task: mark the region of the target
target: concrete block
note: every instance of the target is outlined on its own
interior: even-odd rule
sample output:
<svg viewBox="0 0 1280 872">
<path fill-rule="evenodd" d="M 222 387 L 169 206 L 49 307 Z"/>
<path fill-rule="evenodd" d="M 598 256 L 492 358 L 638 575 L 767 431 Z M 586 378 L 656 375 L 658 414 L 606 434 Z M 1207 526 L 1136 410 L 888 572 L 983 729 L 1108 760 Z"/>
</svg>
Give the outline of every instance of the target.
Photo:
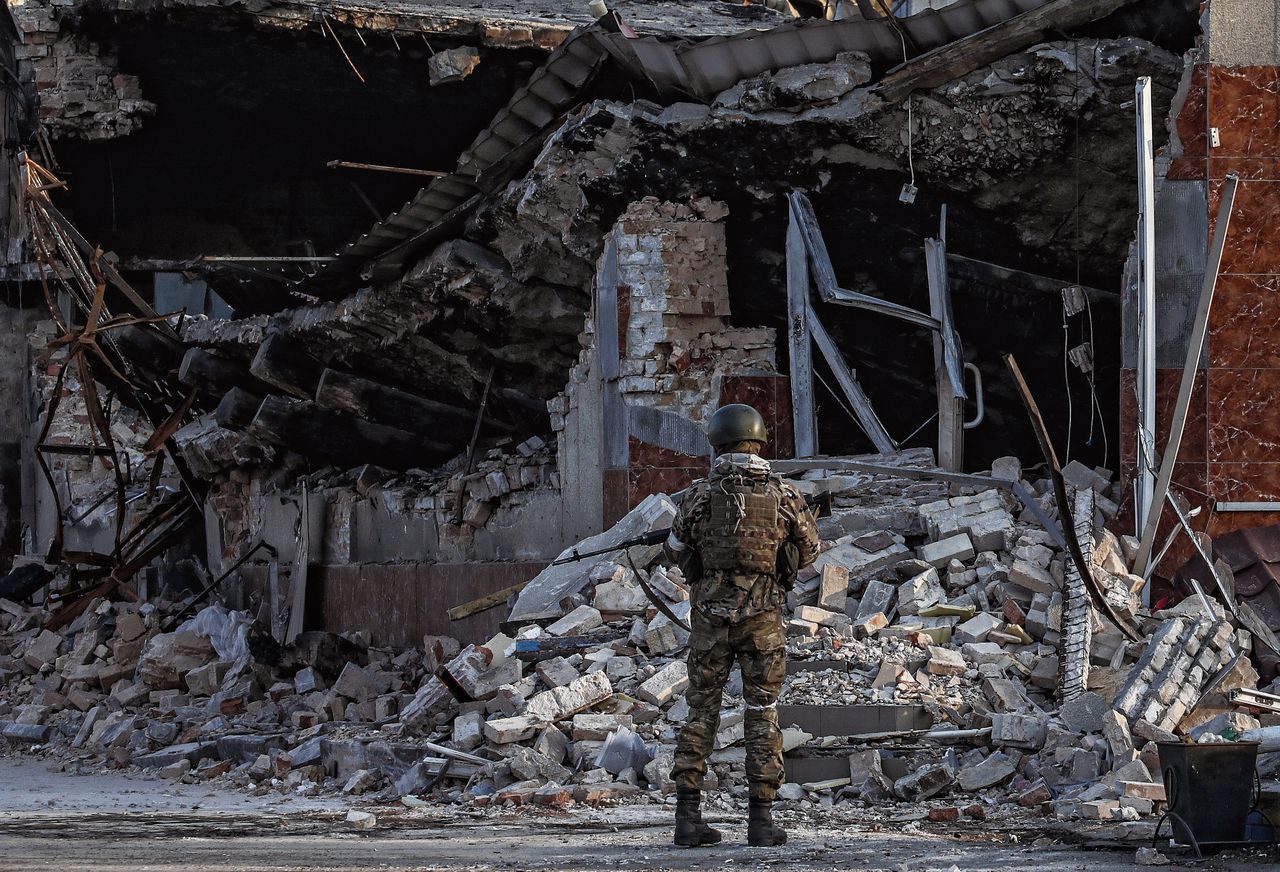
<svg viewBox="0 0 1280 872">
<path fill-rule="evenodd" d="M 900 585 L 897 592 L 900 614 L 908 616 L 918 614 L 919 611 L 944 600 L 946 595 L 938 576 L 937 570 L 932 568 L 927 571 L 919 574 Z"/>
<path fill-rule="evenodd" d="M 603 701 L 611 696 L 613 692 L 612 686 L 607 674 L 603 670 L 586 674 L 568 685 L 539 693 L 529 700 L 525 708 L 526 715 L 551 723 L 568 717 Z"/>
<path fill-rule="evenodd" d="M 599 610 L 587 605 L 581 605 L 562 618 L 545 628 L 549 634 L 555 636 L 565 636 L 582 635 L 603 625 L 603 620 Z"/>
<path fill-rule="evenodd" d="M 454 745 L 462 751 L 471 751 L 478 747 L 484 741 L 484 718 L 481 712 L 477 711 L 463 712 L 455 717 L 452 726 L 452 740 Z"/>
<path fill-rule="evenodd" d="M 1017 768 L 1014 759 L 998 751 L 991 754 L 980 763 L 961 769 L 955 778 L 962 789 L 971 792 L 990 788 L 1012 777 Z"/>
<path fill-rule="evenodd" d="M 1026 560 L 1016 560 L 1008 572 L 1009 581 L 1029 591 L 1052 594 L 1061 587 L 1048 570 Z"/>
<path fill-rule="evenodd" d="M 801 605 L 796 608 L 794 612 L 795 619 L 809 622 L 822 626 L 830 627 L 835 625 L 839 619 L 848 619 L 842 612 L 833 612 L 820 607 Z"/>
<path fill-rule="evenodd" d="M 961 533 L 942 540 L 921 546 L 918 550 L 919 558 L 936 567 L 946 566 L 953 559 L 964 561 L 970 560 L 975 556 L 976 552 L 969 536 L 965 533 Z"/>
<path fill-rule="evenodd" d="M 536 735 L 545 724 L 541 719 L 527 715 L 520 715 L 515 717 L 492 719 L 485 721 L 483 729 L 485 739 L 494 744 L 507 744 L 523 741 Z"/>
<path fill-rule="evenodd" d="M 855 623 L 861 623 L 878 613 L 888 614 L 898 589 L 893 585 L 874 579 L 868 581 L 863 592 L 857 611 L 854 617 Z"/>
<path fill-rule="evenodd" d="M 687 665 L 682 659 L 672 662 L 642 684 L 638 689 L 636 694 L 640 699 L 658 706 L 664 705 L 677 695 L 684 692 L 688 685 Z"/>
<path fill-rule="evenodd" d="M 932 646 L 928 646 L 929 658 L 926 668 L 929 673 L 935 675 L 962 675 L 968 670 L 968 666 L 961 654 L 953 649 Z"/>
<path fill-rule="evenodd" d="M 849 584 L 849 568 L 833 564 L 828 564 L 821 569 L 818 604 L 821 608 L 837 612 L 844 612 Z"/>
<path fill-rule="evenodd" d="M 911 773 L 896 780 L 893 785 L 893 792 L 900 800 L 918 802 L 941 793 L 951 787 L 956 779 L 950 768 L 944 764 L 934 764 L 922 767 Z"/>
<path fill-rule="evenodd" d="M 992 717 L 992 743 L 999 746 L 1005 746 L 1028 750 L 1038 750 L 1044 746 L 1048 727 L 1048 718 L 1041 714 L 995 713 Z"/>
<path fill-rule="evenodd" d="M 964 622 L 957 625 L 953 630 L 952 638 L 958 644 L 971 643 L 979 643 L 985 641 L 992 631 L 999 629 L 1003 623 L 1001 619 L 989 613 L 983 612 Z"/>
</svg>

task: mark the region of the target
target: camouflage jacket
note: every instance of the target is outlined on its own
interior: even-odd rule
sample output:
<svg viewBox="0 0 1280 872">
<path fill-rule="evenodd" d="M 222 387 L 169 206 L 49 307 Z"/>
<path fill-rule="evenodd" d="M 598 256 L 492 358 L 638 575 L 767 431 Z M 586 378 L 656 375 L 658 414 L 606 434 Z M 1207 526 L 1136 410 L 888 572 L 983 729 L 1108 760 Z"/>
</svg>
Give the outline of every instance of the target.
<svg viewBox="0 0 1280 872">
<path fill-rule="evenodd" d="M 815 519 L 797 489 L 772 472 L 766 460 L 750 454 L 730 454 L 717 457 L 709 478 L 695 481 L 686 493 L 666 544 L 669 557 L 687 567 L 697 556 L 704 567 L 693 586 L 693 606 L 704 614 L 736 622 L 782 605 L 790 579 L 780 582 L 777 566 L 780 550 L 792 546 L 793 571 L 811 563 L 820 551 Z M 740 564 L 746 568 L 736 571 L 715 567 L 733 564 L 733 550 L 740 551 Z"/>
</svg>

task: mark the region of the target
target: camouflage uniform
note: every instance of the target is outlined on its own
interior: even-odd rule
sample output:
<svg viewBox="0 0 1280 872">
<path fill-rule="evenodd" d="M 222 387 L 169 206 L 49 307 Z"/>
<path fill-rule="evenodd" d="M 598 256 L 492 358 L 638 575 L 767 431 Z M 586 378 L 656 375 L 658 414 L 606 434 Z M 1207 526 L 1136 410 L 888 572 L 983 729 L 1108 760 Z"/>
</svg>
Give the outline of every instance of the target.
<svg viewBox="0 0 1280 872">
<path fill-rule="evenodd" d="M 735 659 L 740 664 L 746 708 L 745 719 L 746 764 L 751 798 L 772 800 L 783 780 L 783 765 L 776 703 L 785 675 L 786 658 L 782 608 L 792 578 L 779 580 L 779 551 L 789 543 L 799 554 L 794 569 L 810 564 L 818 554 L 819 542 L 814 519 L 798 490 L 769 471 L 768 463 L 755 455 L 733 454 L 719 457 L 709 478 L 695 482 L 686 495 L 666 546 L 672 558 L 686 565 L 694 554 L 701 562 L 701 575 L 694 584 L 688 660 L 690 714 L 679 736 L 672 777 L 678 788 L 700 790 L 719 725 L 722 693 Z"/>
</svg>

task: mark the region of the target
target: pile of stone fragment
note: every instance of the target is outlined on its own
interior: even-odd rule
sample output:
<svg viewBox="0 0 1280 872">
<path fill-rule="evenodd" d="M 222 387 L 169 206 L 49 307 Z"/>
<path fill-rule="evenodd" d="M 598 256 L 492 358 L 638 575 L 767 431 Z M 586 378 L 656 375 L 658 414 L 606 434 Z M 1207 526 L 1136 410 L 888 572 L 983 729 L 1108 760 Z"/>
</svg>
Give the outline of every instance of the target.
<svg viewBox="0 0 1280 872">
<path fill-rule="evenodd" d="M 136 767 L 187 780 L 217 779 L 261 793 L 345 792 L 384 800 L 465 802 L 480 806 L 594 804 L 623 797 L 664 802 L 674 790 L 669 775 L 677 732 L 687 713 L 686 631 L 650 601 L 635 578 L 638 572 L 682 621 L 690 614 L 689 586 L 651 545 L 548 568 L 519 593 L 503 633 L 476 645 L 430 636 L 415 650 L 370 647 L 360 634 L 305 633 L 288 648 L 271 643 L 244 615 L 212 605 L 172 628 L 166 603 L 95 602 L 57 632 L 43 628 L 50 611 L 0 601 L 0 731 L 7 742 L 82 765 Z M 779 710 L 792 706 L 904 705 L 922 707 L 933 726 L 900 734 L 816 736 L 783 721 L 787 757 L 823 756 L 848 762 L 838 778 L 785 784 L 781 797 L 802 807 L 904 801 L 937 820 L 982 816 L 990 806 L 1010 802 L 1061 816 L 1127 822 L 1154 811 L 1163 798 L 1155 741 L 1238 734 L 1261 725 L 1218 702 L 1193 708 L 1205 684 L 1228 662 L 1236 665 L 1215 693 L 1258 682 L 1246 655 L 1250 637 L 1196 598 L 1152 616 L 1139 607 L 1139 581 L 1126 569 L 1135 543 L 1107 532 L 1101 523 L 1114 506 L 1109 475 L 1073 464 L 1066 471 L 1074 492 L 1088 491 L 1099 511 L 1088 523 L 1092 571 L 1113 607 L 1143 630 L 1134 643 L 1090 609 L 1087 689 L 1060 700 L 1064 639 L 1084 630 L 1065 625 L 1068 560 L 1038 518 L 1058 523 L 1048 481 L 1025 482 L 1016 459 L 997 462 L 990 484 L 957 486 L 881 472 L 809 471 L 796 481 L 805 492 L 831 494 L 834 512 L 819 522 L 825 550 L 802 574 L 788 598 L 788 647 L 792 663 Z M 745 793 L 742 698 L 736 670 L 727 690 L 708 782 L 725 799 Z M 594 551 L 671 523 L 676 505 L 657 494 L 578 550 Z M 1012 481 L 1038 501 L 1034 512 L 1011 495 Z"/>
</svg>

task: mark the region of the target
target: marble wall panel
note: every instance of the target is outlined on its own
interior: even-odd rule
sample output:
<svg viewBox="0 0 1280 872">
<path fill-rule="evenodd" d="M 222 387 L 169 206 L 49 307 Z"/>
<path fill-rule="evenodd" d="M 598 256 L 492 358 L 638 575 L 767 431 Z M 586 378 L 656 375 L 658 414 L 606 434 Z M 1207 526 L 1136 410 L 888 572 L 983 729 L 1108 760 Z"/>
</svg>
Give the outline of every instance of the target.
<svg viewBox="0 0 1280 872">
<path fill-rule="evenodd" d="M 1204 371 L 1199 371 L 1194 381 L 1179 452 L 1179 462 L 1204 462 L 1207 443 L 1206 377 Z M 1174 412 L 1182 374 L 1181 369 L 1161 369 L 1157 371 L 1156 397 L 1157 401 L 1155 438 L 1157 452 L 1163 452 L 1167 446 L 1171 419 Z M 1132 463 L 1136 461 L 1136 438 L 1137 416 L 1135 387 L 1137 373 L 1131 369 L 1122 369 L 1120 378 L 1121 398 L 1121 463 Z"/>
<path fill-rule="evenodd" d="M 1217 463 L 1272 462 L 1280 461 L 1280 369 L 1214 369 L 1209 372 L 1207 398 L 1209 438 L 1208 461 Z"/>
<path fill-rule="evenodd" d="M 1280 368 L 1280 275 L 1225 275 L 1220 277 L 1214 296 L 1209 337 L 1209 363 L 1211 368 Z"/>
<path fill-rule="evenodd" d="M 719 404 L 742 403 L 754 406 L 764 417 L 771 441 L 765 446 L 762 456 L 770 459 L 794 457 L 795 450 L 789 377 L 778 375 L 724 375 L 721 380 Z"/>
<path fill-rule="evenodd" d="M 1213 156 L 1275 156 L 1278 152 L 1276 131 L 1280 124 L 1280 68 L 1269 66 L 1226 67 L 1215 65 L 1209 68 L 1208 114 L 1210 127 L 1217 127 L 1220 141 L 1212 150 Z"/>
</svg>

